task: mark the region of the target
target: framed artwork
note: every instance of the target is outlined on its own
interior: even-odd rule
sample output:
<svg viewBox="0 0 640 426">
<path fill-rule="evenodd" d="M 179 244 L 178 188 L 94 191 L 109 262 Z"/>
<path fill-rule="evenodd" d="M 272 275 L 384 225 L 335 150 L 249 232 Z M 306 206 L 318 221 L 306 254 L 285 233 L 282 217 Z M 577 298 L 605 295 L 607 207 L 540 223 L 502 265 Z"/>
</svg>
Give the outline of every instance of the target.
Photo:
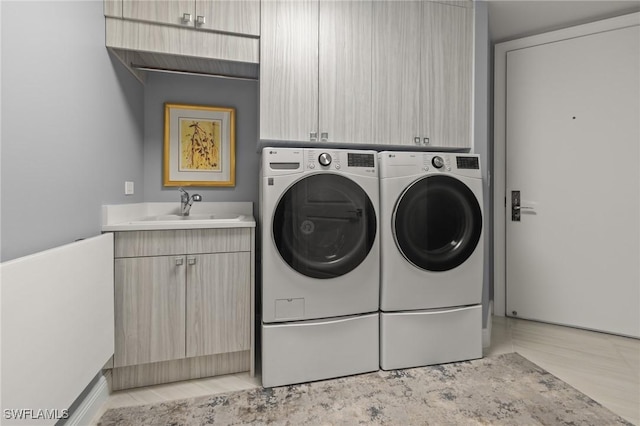
<svg viewBox="0 0 640 426">
<path fill-rule="evenodd" d="M 230 187 L 235 186 L 235 109 L 231 108 L 165 103 L 164 120 L 164 174 L 163 182 L 164 186 L 217 186 Z"/>
</svg>

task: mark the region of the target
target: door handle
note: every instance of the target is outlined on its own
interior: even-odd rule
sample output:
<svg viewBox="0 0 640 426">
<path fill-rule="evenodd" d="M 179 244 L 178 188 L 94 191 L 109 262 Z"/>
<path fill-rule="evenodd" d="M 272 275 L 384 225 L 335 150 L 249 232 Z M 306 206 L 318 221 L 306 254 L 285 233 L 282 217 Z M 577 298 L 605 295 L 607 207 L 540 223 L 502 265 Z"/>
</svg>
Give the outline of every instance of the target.
<svg viewBox="0 0 640 426">
<path fill-rule="evenodd" d="M 514 221 L 519 222 L 521 219 L 520 193 L 520 191 L 512 191 L 511 194 L 511 216 L 512 214 L 511 220 Z"/>
<path fill-rule="evenodd" d="M 512 221 L 521 221 L 521 210 L 531 211 L 534 215 L 536 210 L 535 205 L 537 203 L 530 203 L 534 206 L 523 206 L 522 203 L 520 191 L 511 191 L 511 207 Z"/>
</svg>

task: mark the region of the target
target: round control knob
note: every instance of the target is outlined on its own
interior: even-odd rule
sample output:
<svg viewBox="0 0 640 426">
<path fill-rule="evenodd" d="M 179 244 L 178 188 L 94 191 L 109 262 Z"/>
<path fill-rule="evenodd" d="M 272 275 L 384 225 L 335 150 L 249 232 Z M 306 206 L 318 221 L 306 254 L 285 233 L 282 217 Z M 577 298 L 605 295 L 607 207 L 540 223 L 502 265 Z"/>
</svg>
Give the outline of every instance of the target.
<svg viewBox="0 0 640 426">
<path fill-rule="evenodd" d="M 436 156 L 434 158 L 433 156 L 432 162 L 433 166 L 437 168 L 438 169 L 442 168 L 444 166 L 444 162 L 441 156 Z"/>
<path fill-rule="evenodd" d="M 322 153 L 318 158 L 319 163 L 323 166 L 325 166 L 325 167 L 330 165 L 332 161 L 330 154 L 326 153 Z"/>
</svg>

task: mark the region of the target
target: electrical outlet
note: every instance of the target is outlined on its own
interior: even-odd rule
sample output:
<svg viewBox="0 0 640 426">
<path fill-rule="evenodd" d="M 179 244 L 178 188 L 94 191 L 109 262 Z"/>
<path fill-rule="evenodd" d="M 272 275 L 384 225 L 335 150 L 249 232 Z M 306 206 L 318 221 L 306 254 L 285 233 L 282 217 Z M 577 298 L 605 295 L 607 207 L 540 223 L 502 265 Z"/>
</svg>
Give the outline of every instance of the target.
<svg viewBox="0 0 640 426">
<path fill-rule="evenodd" d="M 134 182 L 132 181 L 125 181 L 125 195 L 133 195 L 134 193 Z"/>
</svg>

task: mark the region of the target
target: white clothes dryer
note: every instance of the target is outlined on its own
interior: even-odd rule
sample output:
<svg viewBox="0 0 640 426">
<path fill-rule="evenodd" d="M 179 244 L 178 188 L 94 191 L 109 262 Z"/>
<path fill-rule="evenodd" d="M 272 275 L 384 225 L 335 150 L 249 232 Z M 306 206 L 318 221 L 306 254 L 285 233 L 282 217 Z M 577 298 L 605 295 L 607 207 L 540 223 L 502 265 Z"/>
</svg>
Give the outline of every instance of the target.
<svg viewBox="0 0 640 426">
<path fill-rule="evenodd" d="M 379 195 L 377 157 L 375 151 L 324 149 L 263 148 L 261 186 L 262 284 L 262 378 L 265 388 L 377 370 L 379 365 L 379 265 L 379 236 L 378 227 Z"/>
<path fill-rule="evenodd" d="M 380 166 L 381 228 L 381 368 L 386 369 L 404 368 L 477 358 L 482 356 L 482 336 L 481 300 L 483 273 L 483 238 L 482 179 L 478 155 L 470 154 L 419 152 L 381 152 L 379 156 Z"/>
</svg>

